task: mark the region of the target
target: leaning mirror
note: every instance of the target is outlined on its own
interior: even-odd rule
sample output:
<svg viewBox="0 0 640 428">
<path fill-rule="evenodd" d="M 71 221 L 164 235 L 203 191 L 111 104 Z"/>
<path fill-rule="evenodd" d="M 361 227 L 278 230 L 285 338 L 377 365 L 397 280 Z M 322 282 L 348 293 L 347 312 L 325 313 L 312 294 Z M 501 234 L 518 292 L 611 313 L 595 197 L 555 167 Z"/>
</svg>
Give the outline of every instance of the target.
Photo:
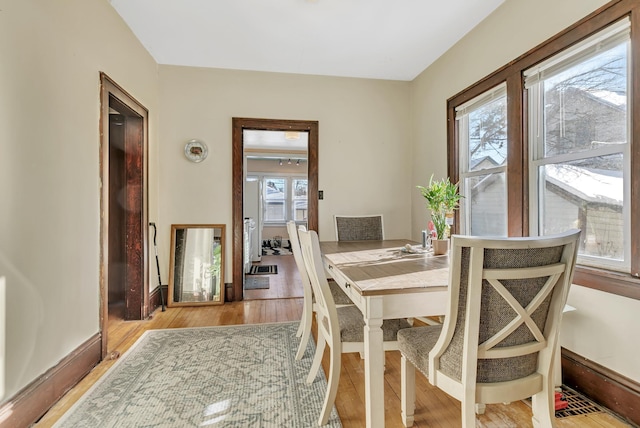
<svg viewBox="0 0 640 428">
<path fill-rule="evenodd" d="M 171 234 L 171 245 L 168 306 L 189 306 L 223 304 L 224 300 L 224 247 L 225 225 L 172 225 Z"/>
</svg>

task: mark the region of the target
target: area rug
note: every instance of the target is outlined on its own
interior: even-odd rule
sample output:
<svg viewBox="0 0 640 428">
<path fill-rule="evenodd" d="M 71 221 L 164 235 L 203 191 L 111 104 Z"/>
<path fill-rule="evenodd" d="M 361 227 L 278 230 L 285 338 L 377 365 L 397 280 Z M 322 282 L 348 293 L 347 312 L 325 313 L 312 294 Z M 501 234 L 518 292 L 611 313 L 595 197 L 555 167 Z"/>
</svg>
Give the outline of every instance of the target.
<svg viewBox="0 0 640 428">
<path fill-rule="evenodd" d="M 306 385 L 305 378 L 311 366 L 315 345 L 311 340 L 302 360 L 294 361 L 298 341 L 295 335 L 298 322 L 267 324 L 156 330 L 147 331 L 114 365 L 53 427 L 59 428 L 68 427 L 196 427 L 200 426 L 281 428 L 286 427 L 316 427 L 326 388 L 326 380 L 322 368 L 313 385 Z M 333 408 L 327 427 L 342 427 L 337 411 Z"/>
<path fill-rule="evenodd" d="M 284 255 L 290 255 L 294 254 L 288 249 L 284 248 L 271 248 L 263 247 L 262 250 L 262 255 L 264 256 L 277 255 L 275 256 Z"/>
<path fill-rule="evenodd" d="M 277 265 L 252 265 L 248 274 L 249 275 L 274 274 L 278 273 Z"/>
<path fill-rule="evenodd" d="M 245 290 L 260 289 L 269 289 L 270 286 L 269 281 L 269 277 L 265 276 L 245 276 L 244 288 Z"/>
</svg>

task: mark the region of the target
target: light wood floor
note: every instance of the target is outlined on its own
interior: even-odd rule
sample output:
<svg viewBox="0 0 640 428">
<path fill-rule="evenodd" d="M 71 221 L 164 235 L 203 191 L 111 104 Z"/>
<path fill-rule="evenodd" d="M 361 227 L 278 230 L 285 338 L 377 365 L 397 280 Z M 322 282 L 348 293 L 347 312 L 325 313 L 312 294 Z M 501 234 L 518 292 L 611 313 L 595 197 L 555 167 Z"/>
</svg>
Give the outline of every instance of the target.
<svg viewBox="0 0 640 428">
<path fill-rule="evenodd" d="M 169 308 L 163 313 L 159 309 L 146 321 L 123 321 L 116 316 L 109 320 L 108 338 L 110 354 L 116 357 L 123 354 L 147 329 L 175 328 L 294 321 L 301 318 L 302 298 L 292 298 L 265 299 L 264 295 L 275 291 L 263 292 L 261 300 L 248 300 L 216 306 Z M 336 406 L 344 427 L 364 427 L 364 361 L 356 354 L 343 354 L 341 374 Z M 459 402 L 430 385 L 422 375 L 418 374 L 416 385 L 417 396 L 416 403 L 415 427 L 451 428 L 460 426 L 460 407 Z M 509 405 L 488 405 L 485 415 L 478 416 L 477 426 L 486 428 L 531 427 L 531 409 L 523 402 L 516 402 Z M 400 413 L 400 354 L 396 352 L 386 352 L 385 390 L 385 421 L 388 428 L 403 428 Z M 112 366 L 115 360 L 104 360 L 83 380 L 60 400 L 34 427 L 50 427 L 92 385 Z M 557 419 L 557 428 L 586 427 L 630 427 L 608 413 L 593 413 L 585 415 Z M 324 369 L 328 374 L 328 352 L 325 352 Z M 277 261 L 267 263 L 264 259 L 263 264 L 281 263 Z M 282 256 L 282 263 L 287 263 Z M 280 270 L 278 276 L 285 272 Z"/>
<path fill-rule="evenodd" d="M 269 289 L 244 290 L 244 298 L 249 300 L 258 299 L 302 298 L 303 294 L 300 276 L 296 267 L 293 255 L 275 256 L 262 256 L 260 263 L 254 263 L 254 265 L 276 265 L 278 268 L 278 274 L 274 275 L 270 274 L 265 276 L 269 277 L 270 284 Z"/>
</svg>

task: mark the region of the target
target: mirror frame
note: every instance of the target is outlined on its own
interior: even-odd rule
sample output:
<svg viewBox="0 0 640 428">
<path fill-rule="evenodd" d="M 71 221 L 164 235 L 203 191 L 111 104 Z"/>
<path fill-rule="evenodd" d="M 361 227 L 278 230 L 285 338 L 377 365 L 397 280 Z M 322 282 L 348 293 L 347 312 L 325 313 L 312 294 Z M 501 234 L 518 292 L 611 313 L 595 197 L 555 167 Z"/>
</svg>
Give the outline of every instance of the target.
<svg viewBox="0 0 640 428">
<path fill-rule="evenodd" d="M 171 224 L 171 231 L 170 266 L 169 275 L 168 293 L 167 307 L 188 306 L 215 305 L 223 304 L 225 299 L 225 258 L 226 246 L 225 248 L 226 225 L 222 224 Z M 220 291 L 218 300 L 204 301 L 190 301 L 178 302 L 174 301 L 174 286 L 176 247 L 176 237 L 178 229 L 220 229 L 220 243 L 221 247 L 220 260 L 220 283 L 219 285 Z"/>
</svg>

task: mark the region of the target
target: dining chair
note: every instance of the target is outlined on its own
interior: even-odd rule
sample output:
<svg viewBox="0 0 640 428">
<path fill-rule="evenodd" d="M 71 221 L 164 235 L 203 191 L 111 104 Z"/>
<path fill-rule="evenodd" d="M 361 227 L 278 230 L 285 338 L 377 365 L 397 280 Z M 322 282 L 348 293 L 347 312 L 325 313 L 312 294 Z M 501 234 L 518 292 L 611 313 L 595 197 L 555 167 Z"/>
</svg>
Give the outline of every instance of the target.
<svg viewBox="0 0 640 428">
<path fill-rule="evenodd" d="M 328 344 L 330 349 L 330 366 L 324 402 L 318 421 L 319 426 L 326 424 L 335 401 L 340 375 L 342 353 L 364 352 L 364 329 L 365 325 L 363 315 L 355 305 L 337 307 L 329 290 L 329 284 L 326 278 L 317 232 L 313 231 L 299 230 L 299 236 L 303 258 L 316 299 L 318 336 L 316 350 L 309 375 L 305 381 L 309 384 L 313 383 L 321 364 L 325 346 Z M 382 327 L 385 351 L 398 349 L 397 342 L 397 334 L 399 330 L 411 327 L 405 319 L 392 319 L 383 321 Z"/>
<path fill-rule="evenodd" d="M 299 272 L 303 288 L 303 302 L 301 322 L 297 331 L 296 336 L 301 338 L 295 359 L 300 360 L 303 356 L 306 349 L 311 332 L 313 314 L 316 310 L 316 305 L 311 284 L 309 278 L 302 256 L 296 223 L 293 221 L 288 221 L 287 228 L 290 244 L 296 265 Z M 329 285 L 329 290 L 337 307 L 354 304 L 344 292 L 336 282 L 330 280 Z M 304 226 L 300 226 L 301 230 L 306 230 Z"/>
<path fill-rule="evenodd" d="M 384 240 L 383 215 L 379 214 L 377 215 L 334 215 L 334 222 L 336 234 L 336 240 L 341 241 L 377 240 Z"/>
<path fill-rule="evenodd" d="M 475 427 L 476 404 L 506 403 L 532 397 L 533 427 L 553 427 L 555 417 L 553 364 L 562 313 L 573 276 L 580 230 L 571 230 L 565 233 L 551 236 L 519 238 L 486 238 L 455 235 L 451 238 L 448 313 L 442 326 L 426 326 L 399 331 L 398 341 L 401 358 L 401 405 L 403 424 L 408 427 L 413 424 L 415 405 L 415 368 L 427 376 L 430 382 L 461 402 L 462 428 Z"/>
</svg>

